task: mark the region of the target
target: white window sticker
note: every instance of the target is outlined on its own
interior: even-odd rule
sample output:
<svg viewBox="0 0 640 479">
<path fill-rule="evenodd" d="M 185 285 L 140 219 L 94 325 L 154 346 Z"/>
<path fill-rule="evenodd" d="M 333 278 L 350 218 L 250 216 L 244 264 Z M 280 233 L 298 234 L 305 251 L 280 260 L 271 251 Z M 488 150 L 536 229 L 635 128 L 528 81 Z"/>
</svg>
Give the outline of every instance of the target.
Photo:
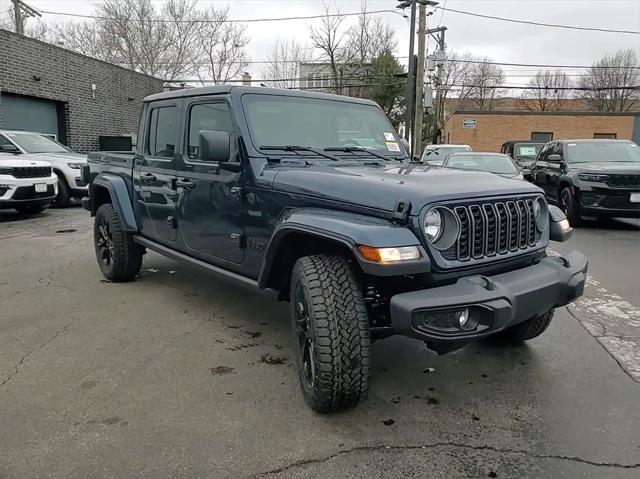
<svg viewBox="0 0 640 479">
<path fill-rule="evenodd" d="M 400 148 L 398 144 L 399 143 L 386 141 L 386 146 L 388 151 L 400 152 Z"/>
<path fill-rule="evenodd" d="M 384 134 L 386 141 L 393 142 L 395 142 L 395 138 L 393 134 L 393 133 L 388 132 L 384 132 Z"/>
<path fill-rule="evenodd" d="M 577 145 L 576 143 L 569 143 L 567 146 L 573 147 Z"/>
</svg>

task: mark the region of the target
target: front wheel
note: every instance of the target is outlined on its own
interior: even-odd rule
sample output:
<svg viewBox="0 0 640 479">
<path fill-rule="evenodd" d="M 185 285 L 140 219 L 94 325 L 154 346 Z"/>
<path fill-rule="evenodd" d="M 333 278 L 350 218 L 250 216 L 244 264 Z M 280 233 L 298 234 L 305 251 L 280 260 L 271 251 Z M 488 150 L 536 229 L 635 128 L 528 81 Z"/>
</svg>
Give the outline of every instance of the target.
<svg viewBox="0 0 640 479">
<path fill-rule="evenodd" d="M 368 391 L 370 342 L 368 317 L 359 282 L 346 259 L 334 256 L 315 255 L 300 258 L 294 265 L 291 281 L 291 315 L 294 345 L 299 379 L 304 399 L 315 412 L 326 413 L 352 407 L 365 397 Z"/>
<path fill-rule="evenodd" d="M 58 193 L 53 203 L 52 202 L 52 207 L 57 208 L 63 208 L 68 206 L 70 202 L 70 193 L 69 188 L 64 178 L 59 176 L 57 181 Z"/>
<path fill-rule="evenodd" d="M 130 281 L 137 275 L 141 267 L 144 248 L 134 242 L 131 234 L 124 231 L 116 212 L 111 204 L 105 203 L 98 208 L 94 222 L 94 243 L 97 261 L 104 276 L 111 281 L 119 282 Z"/>
<path fill-rule="evenodd" d="M 533 339 L 541 335 L 548 327 L 554 315 L 554 308 L 545 313 L 518 324 L 508 329 L 502 333 L 503 337 L 511 342 L 518 343 Z"/>
<path fill-rule="evenodd" d="M 573 194 L 571 187 L 568 186 L 563 188 L 560 194 L 561 205 L 562 209 L 567 217 L 571 226 L 578 226 L 581 222 L 581 218 L 579 206 L 576 201 Z"/>
</svg>

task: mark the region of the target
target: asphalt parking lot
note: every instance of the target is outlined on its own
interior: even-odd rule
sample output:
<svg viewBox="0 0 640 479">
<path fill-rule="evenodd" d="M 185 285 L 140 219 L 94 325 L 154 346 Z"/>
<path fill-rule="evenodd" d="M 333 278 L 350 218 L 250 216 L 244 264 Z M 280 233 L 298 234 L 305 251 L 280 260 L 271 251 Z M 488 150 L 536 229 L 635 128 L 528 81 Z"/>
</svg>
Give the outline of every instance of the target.
<svg viewBox="0 0 640 479">
<path fill-rule="evenodd" d="M 397 337 L 375 343 L 370 398 L 355 410 L 325 417 L 310 412 L 299 395 L 290 346 L 287 305 L 276 301 L 274 297 L 148 253 L 139 279 L 131 284 L 106 283 L 95 264 L 89 215 L 78 207 L 47 211 L 31 219 L 4 211 L 0 228 L 0 478 L 63 477 L 554 477 L 636 477 L 640 476 L 640 291 L 638 287 L 640 222 L 616 221 L 603 225 L 588 223 L 566 244 L 553 246 L 560 252 L 579 248 L 591 257 L 591 275 L 585 297 L 576 305 L 558 310 L 549 331 L 525 347 L 502 347 L 488 340 L 438 358 L 420 343 Z"/>
</svg>

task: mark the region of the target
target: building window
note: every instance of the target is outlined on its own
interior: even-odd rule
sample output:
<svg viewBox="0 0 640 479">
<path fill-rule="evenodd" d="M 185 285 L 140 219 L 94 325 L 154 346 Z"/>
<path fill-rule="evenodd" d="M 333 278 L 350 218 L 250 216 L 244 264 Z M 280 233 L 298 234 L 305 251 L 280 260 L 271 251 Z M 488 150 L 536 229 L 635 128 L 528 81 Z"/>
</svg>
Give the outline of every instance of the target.
<svg viewBox="0 0 640 479">
<path fill-rule="evenodd" d="M 543 142 L 545 143 L 553 140 L 553 133 L 551 132 L 532 132 L 531 135 L 531 141 L 538 142 Z"/>
<path fill-rule="evenodd" d="M 617 134 L 615 133 L 594 133 L 593 136 L 594 139 L 617 139 Z"/>
<path fill-rule="evenodd" d="M 309 75 L 306 80 L 306 87 L 308 88 L 312 88 L 313 86 L 313 75 Z"/>
</svg>

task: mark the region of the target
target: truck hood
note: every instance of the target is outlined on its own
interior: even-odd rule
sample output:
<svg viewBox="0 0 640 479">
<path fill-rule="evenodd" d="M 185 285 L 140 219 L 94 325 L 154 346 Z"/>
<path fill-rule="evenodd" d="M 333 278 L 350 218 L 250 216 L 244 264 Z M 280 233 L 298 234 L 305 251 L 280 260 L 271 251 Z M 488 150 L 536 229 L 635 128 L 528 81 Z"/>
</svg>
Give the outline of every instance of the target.
<svg viewBox="0 0 640 479">
<path fill-rule="evenodd" d="M 55 163 L 62 162 L 69 162 L 82 163 L 87 161 L 87 155 L 78 153 L 70 152 L 63 153 L 37 153 L 32 156 L 36 156 L 42 160 L 51 161 Z"/>
<path fill-rule="evenodd" d="M 351 166 L 337 166 L 283 167 L 278 171 L 271 186 L 276 190 L 357 205 L 382 210 L 393 211 L 399 200 L 411 201 L 412 213 L 416 213 L 427 203 L 452 199 L 461 199 L 503 195 L 518 195 L 542 192 L 539 188 L 527 182 L 504 178 L 490 173 L 461 171 L 422 165 L 389 165 L 383 167 Z"/>
<path fill-rule="evenodd" d="M 604 162 L 577 163 L 569 164 L 569 169 L 573 171 L 589 173 L 600 173 L 604 174 L 608 173 L 613 174 L 636 174 L 640 173 L 640 162 L 619 162 L 608 161 Z"/>
</svg>

